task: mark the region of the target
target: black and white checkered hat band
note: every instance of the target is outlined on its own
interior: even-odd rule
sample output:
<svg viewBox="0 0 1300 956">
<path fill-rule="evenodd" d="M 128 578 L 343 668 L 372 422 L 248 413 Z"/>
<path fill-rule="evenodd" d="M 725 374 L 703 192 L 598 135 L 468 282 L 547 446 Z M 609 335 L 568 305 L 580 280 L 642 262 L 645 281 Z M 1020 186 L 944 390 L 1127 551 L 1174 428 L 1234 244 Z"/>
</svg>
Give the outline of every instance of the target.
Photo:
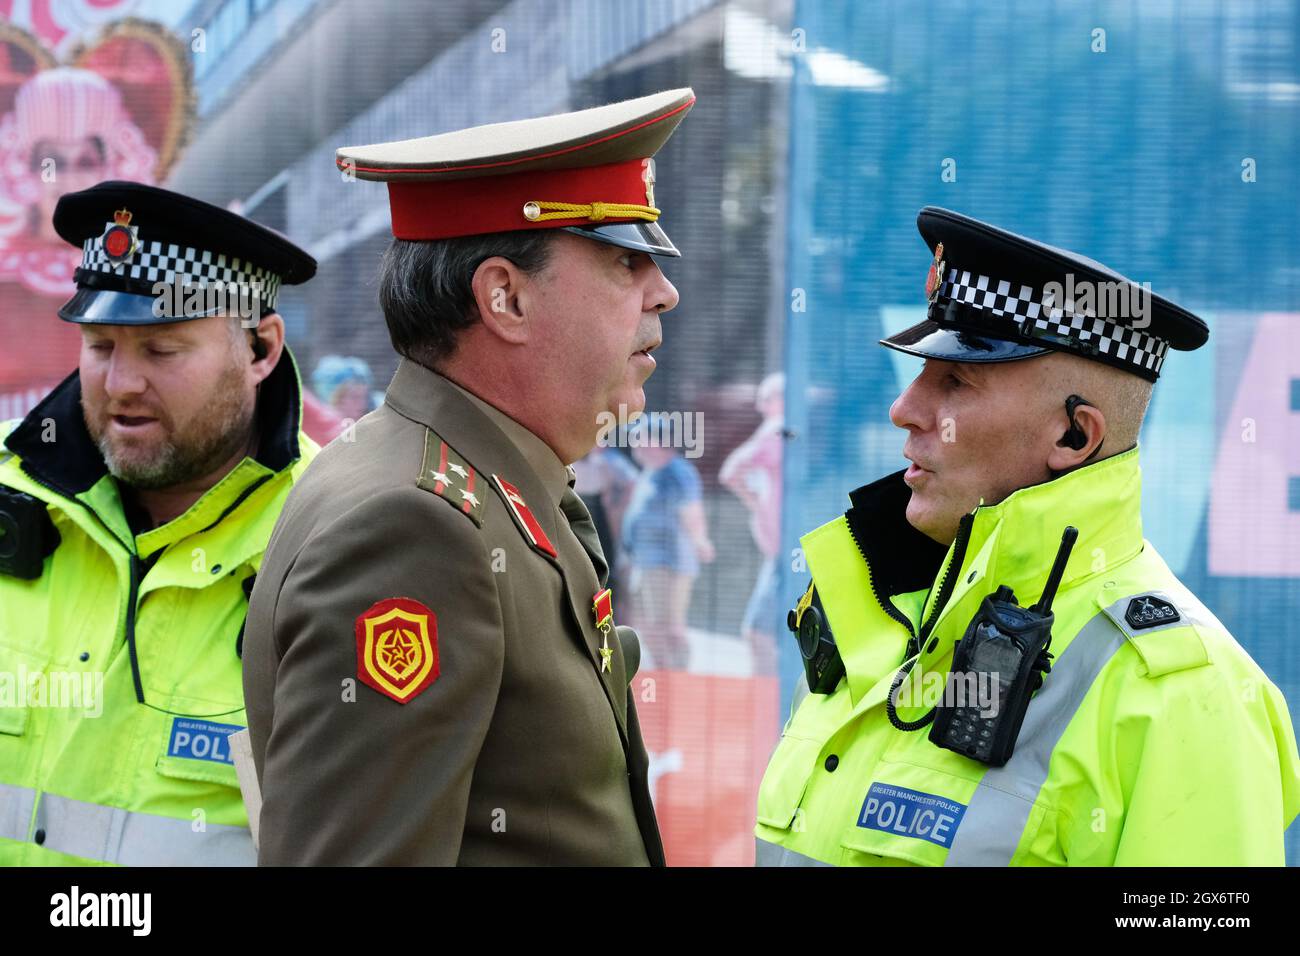
<svg viewBox="0 0 1300 956">
<path fill-rule="evenodd" d="M 134 254 L 126 261 L 115 264 L 104 251 L 102 237 L 94 237 L 83 242 L 82 269 L 151 282 L 180 283 L 184 285 L 234 290 L 238 294 L 251 298 L 257 298 L 265 309 L 273 309 L 281 282 L 280 276 L 247 262 L 192 247 L 182 247 L 174 243 L 140 242 Z"/>
<path fill-rule="evenodd" d="M 1074 312 L 1039 296 L 1031 287 L 1021 284 L 1014 286 L 1009 282 L 955 269 L 949 270 L 939 292 L 940 297 L 954 300 L 986 312 L 992 317 L 1006 319 L 1022 336 L 1060 343 L 1065 340 L 1078 345 L 1080 351 L 1100 354 L 1158 375 L 1169 345 L 1168 341 L 1099 317 Z"/>
</svg>

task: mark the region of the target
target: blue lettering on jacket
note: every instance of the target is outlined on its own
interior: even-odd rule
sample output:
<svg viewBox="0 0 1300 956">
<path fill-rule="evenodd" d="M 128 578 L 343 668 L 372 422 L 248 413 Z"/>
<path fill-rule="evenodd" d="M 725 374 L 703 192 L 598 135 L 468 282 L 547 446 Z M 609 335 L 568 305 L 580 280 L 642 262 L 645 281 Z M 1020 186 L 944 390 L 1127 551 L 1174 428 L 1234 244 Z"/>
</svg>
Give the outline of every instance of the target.
<svg viewBox="0 0 1300 956">
<path fill-rule="evenodd" d="M 174 717 L 172 726 L 167 755 L 177 757 L 233 764 L 227 737 L 231 734 L 245 729 L 240 726 L 182 717 Z"/>
<path fill-rule="evenodd" d="M 867 828 L 905 837 L 923 839 L 945 848 L 951 848 L 952 840 L 966 810 L 967 806 L 940 796 L 877 782 L 872 784 L 867 794 L 857 823 L 859 827 Z"/>
</svg>

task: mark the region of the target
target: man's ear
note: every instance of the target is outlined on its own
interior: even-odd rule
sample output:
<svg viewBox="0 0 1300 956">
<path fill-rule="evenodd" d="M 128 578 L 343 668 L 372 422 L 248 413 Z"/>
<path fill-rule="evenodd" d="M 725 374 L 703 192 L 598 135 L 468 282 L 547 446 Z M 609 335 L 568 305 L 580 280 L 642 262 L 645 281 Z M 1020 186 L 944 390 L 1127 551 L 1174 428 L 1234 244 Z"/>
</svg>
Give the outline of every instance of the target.
<svg viewBox="0 0 1300 956">
<path fill-rule="evenodd" d="M 501 256 L 492 256 L 480 263 L 471 279 L 474 299 L 480 317 L 488 331 L 511 344 L 523 344 L 528 341 L 529 331 L 524 291 L 529 279 L 512 261 Z"/>
<path fill-rule="evenodd" d="M 259 384 L 269 376 L 278 363 L 284 348 L 285 330 L 283 319 L 278 313 L 272 312 L 262 317 L 258 325 L 249 330 L 258 344 L 253 347 L 253 359 L 250 370 L 255 384 Z"/>
<path fill-rule="evenodd" d="M 1081 465 L 1093 455 L 1105 437 L 1107 426 L 1103 412 L 1095 406 L 1078 402 L 1073 413 L 1074 426 L 1073 431 L 1066 408 L 1063 404 L 1058 413 L 1053 416 L 1054 427 L 1059 427 L 1059 435 L 1047 458 L 1047 467 L 1057 473 L 1064 472 Z"/>
</svg>

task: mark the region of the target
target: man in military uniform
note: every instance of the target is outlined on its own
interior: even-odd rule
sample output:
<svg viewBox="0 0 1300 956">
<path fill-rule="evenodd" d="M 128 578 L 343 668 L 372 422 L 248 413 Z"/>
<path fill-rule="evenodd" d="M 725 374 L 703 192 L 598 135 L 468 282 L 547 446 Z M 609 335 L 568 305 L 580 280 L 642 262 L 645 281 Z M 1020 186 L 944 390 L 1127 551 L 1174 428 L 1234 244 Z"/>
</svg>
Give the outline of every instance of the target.
<svg viewBox="0 0 1300 956">
<path fill-rule="evenodd" d="M 256 856 L 226 737 L 244 723 L 240 656 L 247 597 L 279 509 L 315 447 L 300 430 L 299 382 L 275 306 L 281 284 L 306 282 L 315 272 L 315 261 L 280 235 L 223 209 L 159 188 L 127 182 L 107 182 L 60 198 L 53 219 L 58 234 L 84 252 L 75 294 L 58 315 L 82 328 L 79 367 L 21 420 L 0 427 L 0 864 L 254 864 Z"/>
<path fill-rule="evenodd" d="M 1142 535 L 1138 434 L 1152 388 L 1169 350 L 1198 349 L 1209 337 L 1202 320 L 1097 263 L 942 209 L 925 208 L 917 224 L 934 257 L 927 283 L 928 318 L 881 344 L 925 358 L 924 370 L 892 405 L 891 420 L 909 433 L 903 452 L 912 466 L 852 492 L 847 513 L 801 539 L 814 582 L 790 616 L 805 653 L 809 681 L 764 776 L 758 799 L 757 861 L 770 865 L 1281 865 L 1284 831 L 1300 810 L 1300 760 L 1285 699 L 1217 618 L 1182 585 Z"/>
<path fill-rule="evenodd" d="M 379 295 L 394 346 L 403 357 L 382 407 L 358 423 L 353 441 L 333 443 L 319 458 L 283 514 L 252 597 L 245 669 L 252 753 L 262 792 L 259 862 L 266 864 L 663 864 L 663 855 L 647 782 L 647 760 L 629 687 L 638 659 L 634 634 L 614 625 L 605 560 L 568 466 L 594 447 L 603 413 L 640 410 L 661 337 L 660 314 L 674 308 L 678 296 L 652 257 L 679 254 L 657 223 L 652 158 L 694 102 L 691 90 L 674 90 L 609 106 L 402 142 L 338 150 L 340 169 L 388 183 L 395 239 L 385 259 Z"/>
</svg>

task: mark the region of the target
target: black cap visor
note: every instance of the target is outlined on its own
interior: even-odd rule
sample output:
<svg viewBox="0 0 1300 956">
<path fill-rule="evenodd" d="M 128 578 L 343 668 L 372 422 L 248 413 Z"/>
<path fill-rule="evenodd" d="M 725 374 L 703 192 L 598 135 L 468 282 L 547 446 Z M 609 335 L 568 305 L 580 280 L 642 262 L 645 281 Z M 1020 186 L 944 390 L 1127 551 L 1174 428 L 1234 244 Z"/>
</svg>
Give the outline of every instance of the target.
<svg viewBox="0 0 1300 956">
<path fill-rule="evenodd" d="M 591 239 L 622 247 L 662 256 L 680 257 L 681 254 L 661 227 L 655 222 L 640 222 L 616 223 L 588 226 L 567 226 L 562 228 L 573 233 Z"/>
<path fill-rule="evenodd" d="M 134 326 L 171 324 L 225 313 L 225 307 L 215 306 L 178 315 L 168 313 L 165 297 L 104 289 L 78 288 L 75 294 L 58 311 L 58 316 L 65 321 L 80 324 L 126 325 Z"/>
<path fill-rule="evenodd" d="M 977 363 L 989 363 L 1010 361 L 1042 355 L 1053 350 L 1045 346 L 992 337 L 927 320 L 880 341 L 880 344 L 898 351 L 923 357 L 956 362 Z"/>
</svg>

